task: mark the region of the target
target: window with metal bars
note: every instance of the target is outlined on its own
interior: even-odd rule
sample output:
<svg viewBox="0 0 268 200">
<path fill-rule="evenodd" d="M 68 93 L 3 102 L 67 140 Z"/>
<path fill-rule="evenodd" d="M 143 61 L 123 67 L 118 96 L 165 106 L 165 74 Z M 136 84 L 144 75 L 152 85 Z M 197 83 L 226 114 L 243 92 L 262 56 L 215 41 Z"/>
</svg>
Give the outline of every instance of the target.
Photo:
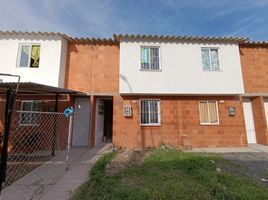
<svg viewBox="0 0 268 200">
<path fill-rule="evenodd" d="M 140 105 L 141 123 L 143 125 L 160 125 L 160 100 L 152 99 L 143 99 L 140 101 Z"/>
<path fill-rule="evenodd" d="M 142 46 L 141 49 L 141 70 L 160 70 L 159 52 L 159 47 L 151 46 Z"/>
</svg>

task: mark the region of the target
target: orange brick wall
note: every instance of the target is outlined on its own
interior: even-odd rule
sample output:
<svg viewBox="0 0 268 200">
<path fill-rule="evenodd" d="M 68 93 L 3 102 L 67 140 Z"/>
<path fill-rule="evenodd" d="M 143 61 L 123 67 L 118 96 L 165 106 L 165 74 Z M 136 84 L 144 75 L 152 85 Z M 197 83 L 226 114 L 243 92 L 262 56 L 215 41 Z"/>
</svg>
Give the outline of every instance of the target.
<svg viewBox="0 0 268 200">
<path fill-rule="evenodd" d="M 244 84 L 245 92 L 248 93 L 257 93 L 261 92 L 266 93 L 268 92 L 268 46 L 250 45 L 240 45 L 240 54 Z"/>
<path fill-rule="evenodd" d="M 268 134 L 266 120 L 263 97 L 254 97 L 256 98 L 251 98 L 253 115 L 254 117 L 254 123 L 255 127 L 256 139 L 258 144 L 268 145 Z"/>
<path fill-rule="evenodd" d="M 160 99 L 161 115 L 161 126 L 140 126 L 139 101 L 141 97 L 132 96 L 126 96 L 122 97 L 115 97 L 114 104 L 113 141 L 114 145 L 130 148 L 140 148 L 154 146 L 159 146 L 161 143 L 168 144 L 178 147 L 182 146 L 185 141 L 195 147 L 209 147 L 232 146 L 241 146 L 247 144 L 243 112 L 242 103 L 238 97 L 154 97 Z M 222 100 L 218 101 L 220 125 L 200 125 L 199 116 L 199 100 L 209 100 Z M 123 105 L 132 105 L 133 111 L 133 116 L 130 118 L 123 117 Z M 228 115 L 228 107 L 233 105 L 236 109 L 236 115 L 232 117 Z"/>
<path fill-rule="evenodd" d="M 65 86 L 66 88 L 84 92 L 89 93 L 118 93 L 119 83 L 119 48 L 118 44 L 112 43 L 88 43 L 70 42 L 68 45 L 68 51 L 66 71 L 66 75 Z"/>
</svg>

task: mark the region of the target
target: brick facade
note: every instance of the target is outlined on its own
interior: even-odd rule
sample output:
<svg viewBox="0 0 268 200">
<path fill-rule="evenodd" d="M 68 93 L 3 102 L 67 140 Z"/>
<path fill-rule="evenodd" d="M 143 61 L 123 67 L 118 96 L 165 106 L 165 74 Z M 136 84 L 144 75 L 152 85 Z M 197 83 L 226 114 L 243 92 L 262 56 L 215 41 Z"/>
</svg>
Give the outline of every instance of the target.
<svg viewBox="0 0 268 200">
<path fill-rule="evenodd" d="M 90 130 L 90 146 L 94 146 L 95 133 L 96 97 L 112 97 L 119 94 L 119 44 L 117 43 L 100 41 L 98 42 L 91 42 L 71 42 L 68 44 L 67 61 L 66 71 L 65 88 L 79 91 L 87 93 L 89 95 L 92 111 L 91 109 Z"/>
<path fill-rule="evenodd" d="M 104 43 L 100 42 L 96 43 L 88 43 L 70 42 L 68 45 L 68 47 L 66 73 L 65 88 L 79 91 L 87 93 L 91 93 L 108 94 L 118 93 L 119 83 L 119 48 L 118 44 L 114 43 Z"/>
<path fill-rule="evenodd" d="M 140 126 L 139 102 L 142 97 L 130 96 L 124 96 L 122 97 L 116 97 L 114 103 L 114 121 L 113 142 L 116 146 L 120 146 L 130 148 L 141 148 L 154 146 L 158 146 L 162 143 L 178 147 L 189 145 L 193 147 L 209 147 L 244 146 L 247 144 L 242 103 L 238 97 L 154 97 L 160 99 L 161 115 L 161 126 Z M 218 100 L 220 125 L 200 125 L 199 106 L 199 100 Z M 133 117 L 127 118 L 123 116 L 123 105 L 132 105 L 133 111 Z M 236 108 L 236 116 L 228 116 L 228 106 L 232 106 Z"/>
<path fill-rule="evenodd" d="M 262 45 L 242 45 L 244 44 L 240 45 L 240 54 L 242 69 L 244 83 L 245 93 L 268 93 L 268 46 Z"/>
<path fill-rule="evenodd" d="M 268 145 L 268 135 L 266 119 L 266 115 L 264 106 L 264 102 L 263 95 L 268 94 L 268 45 L 248 44 L 240 44 L 240 53 L 242 69 L 244 84 L 245 92 L 251 99 L 254 122 L 256 135 L 256 139 L 258 144 Z"/>
</svg>

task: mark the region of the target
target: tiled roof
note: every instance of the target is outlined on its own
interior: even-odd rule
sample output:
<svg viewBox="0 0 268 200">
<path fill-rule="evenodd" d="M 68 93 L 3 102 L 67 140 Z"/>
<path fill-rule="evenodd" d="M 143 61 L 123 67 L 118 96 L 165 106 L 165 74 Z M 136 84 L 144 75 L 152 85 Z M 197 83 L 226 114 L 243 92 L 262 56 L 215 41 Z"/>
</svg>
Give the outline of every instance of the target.
<svg viewBox="0 0 268 200">
<path fill-rule="evenodd" d="M 114 39 L 110 38 L 90 38 L 86 37 L 86 38 L 83 37 L 79 38 L 75 37 L 71 37 L 63 33 L 57 32 L 31 32 L 25 31 L 27 32 L 17 31 L 0 31 L 0 34 L 9 35 L 34 35 L 51 36 L 60 36 L 70 41 L 85 42 L 99 42 L 110 43 L 115 42 Z"/>
<path fill-rule="evenodd" d="M 241 43 L 245 42 L 249 40 L 248 38 L 238 37 L 217 37 L 199 36 L 189 36 L 171 35 L 149 35 L 131 34 L 120 34 L 116 35 L 115 33 L 114 38 L 116 41 L 120 41 L 121 38 L 125 38 L 127 39 L 131 38 L 138 39 L 147 39 L 174 40 L 179 40 L 198 41 L 206 41 L 215 42 L 213 41 L 220 42 L 236 42 Z"/>
<path fill-rule="evenodd" d="M 264 46 L 268 45 L 268 41 L 247 41 L 241 44 L 248 45 L 266 45 Z"/>
</svg>

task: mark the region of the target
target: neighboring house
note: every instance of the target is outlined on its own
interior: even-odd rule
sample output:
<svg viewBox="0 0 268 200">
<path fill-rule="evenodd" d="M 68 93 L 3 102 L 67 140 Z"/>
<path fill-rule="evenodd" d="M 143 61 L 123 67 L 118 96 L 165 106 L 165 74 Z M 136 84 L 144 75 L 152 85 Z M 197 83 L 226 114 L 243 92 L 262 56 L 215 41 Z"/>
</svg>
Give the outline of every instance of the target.
<svg viewBox="0 0 268 200">
<path fill-rule="evenodd" d="M 256 143 L 266 145 L 268 145 L 268 81 L 268 42 L 247 42 L 240 45 L 240 52 L 242 68 L 243 76 L 244 80 L 245 94 L 243 95 L 244 109 L 247 137 L 249 143 Z"/>
<path fill-rule="evenodd" d="M 65 70 L 66 60 L 66 55 L 68 39 L 66 35 L 58 33 L 36 32 L 30 32 L 0 31 L 0 69 L 1 73 L 6 73 L 20 75 L 22 82 L 31 82 L 57 87 L 64 87 Z M 10 82 L 17 81 L 17 79 L 6 77 L 1 77 L 2 82 Z"/>
<path fill-rule="evenodd" d="M 65 71 L 67 51 L 67 46 L 69 38 L 66 35 L 58 33 L 36 32 L 26 32 L 4 31 L 0 31 L 0 73 L 18 75 L 21 77 L 19 91 L 14 108 L 15 110 L 30 111 L 40 111 L 53 112 L 64 111 L 65 108 L 73 105 L 73 96 L 78 92 L 69 90 L 63 89 L 65 80 Z M 0 135 L 3 130 L 5 104 L 6 99 L 5 92 L 7 88 L 16 88 L 17 77 L 0 76 L 1 81 L 0 86 Z M 19 126 L 34 126 L 39 124 L 32 117 L 23 117 L 22 114 Z"/>
</svg>

